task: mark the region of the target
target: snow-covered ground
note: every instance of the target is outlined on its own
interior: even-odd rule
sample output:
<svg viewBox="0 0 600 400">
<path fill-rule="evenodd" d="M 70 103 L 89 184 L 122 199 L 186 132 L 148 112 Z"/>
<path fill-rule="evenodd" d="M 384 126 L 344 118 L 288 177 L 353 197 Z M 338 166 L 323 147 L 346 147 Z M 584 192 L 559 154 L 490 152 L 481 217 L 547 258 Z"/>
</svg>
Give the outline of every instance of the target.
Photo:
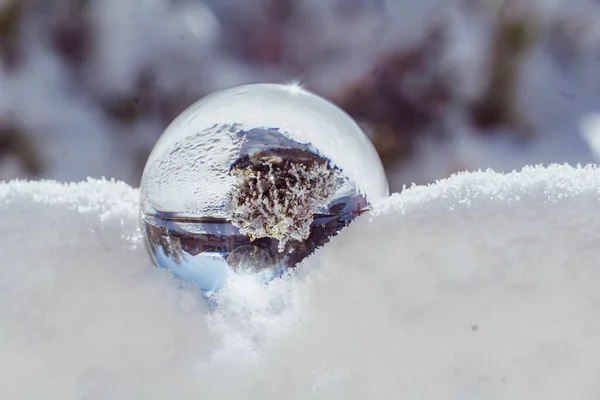
<svg viewBox="0 0 600 400">
<path fill-rule="evenodd" d="M 121 399 L 425 399 L 597 399 L 600 395 L 597 373 L 600 367 L 600 321 L 598 287 L 600 283 L 600 169 L 553 166 L 547 169 L 536 167 L 505 175 L 484 172 L 457 175 L 430 186 L 416 186 L 379 203 L 372 214 L 360 218 L 291 274 L 262 288 L 239 278 L 218 296 L 219 307 L 211 313 L 194 287 L 183 287 L 167 274 L 153 267 L 142 244 L 138 228 L 138 192 L 125 184 L 100 181 L 64 185 L 49 181 L 0 183 L 0 235 L 3 239 L 0 256 L 0 398 L 80 400 Z"/>
</svg>

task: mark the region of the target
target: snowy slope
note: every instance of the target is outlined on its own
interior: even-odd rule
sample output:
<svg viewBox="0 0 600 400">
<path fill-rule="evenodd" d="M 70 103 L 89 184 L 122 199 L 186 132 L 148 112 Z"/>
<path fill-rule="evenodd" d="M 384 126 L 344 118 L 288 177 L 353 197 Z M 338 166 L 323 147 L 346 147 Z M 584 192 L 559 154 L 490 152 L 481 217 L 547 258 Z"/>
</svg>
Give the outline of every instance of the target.
<svg viewBox="0 0 600 400">
<path fill-rule="evenodd" d="M 310 399 L 599 399 L 600 385 L 595 377 L 600 366 L 600 299 L 597 288 L 600 283 L 600 169 L 553 166 L 500 175 L 489 172 L 458 175 L 428 187 L 414 187 L 379 204 L 372 215 L 361 218 L 301 266 L 295 273 L 264 288 L 240 279 L 219 296 L 220 307 L 210 314 L 193 288 L 182 288 L 166 274 L 152 267 L 139 238 L 137 226 L 137 191 L 121 183 L 94 181 L 64 186 L 51 182 L 14 182 L 0 185 L 0 234 L 4 240 L 0 253 L 0 398 L 37 399 Z"/>
</svg>

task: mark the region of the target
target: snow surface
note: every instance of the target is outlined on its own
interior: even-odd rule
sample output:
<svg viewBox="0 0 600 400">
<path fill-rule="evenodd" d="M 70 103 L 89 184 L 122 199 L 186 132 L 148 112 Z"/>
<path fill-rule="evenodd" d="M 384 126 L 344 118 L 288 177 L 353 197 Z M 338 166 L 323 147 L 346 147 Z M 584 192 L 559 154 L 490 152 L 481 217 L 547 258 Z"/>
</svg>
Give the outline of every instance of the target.
<svg viewBox="0 0 600 400">
<path fill-rule="evenodd" d="M 164 272 L 153 267 L 142 244 L 138 228 L 138 191 L 122 183 L 92 180 L 78 184 L 20 181 L 0 184 L 0 234 L 4 241 L 0 251 L 0 398 L 31 399 L 345 399 L 599 399 L 597 372 L 600 367 L 600 268 L 600 169 L 553 166 L 529 168 L 504 175 L 484 172 L 457 175 L 428 187 L 415 186 L 378 204 L 372 214 L 362 217 L 288 276 L 262 288 L 241 277 L 218 297 L 219 306 L 211 313 L 196 290 L 181 285 Z"/>
</svg>

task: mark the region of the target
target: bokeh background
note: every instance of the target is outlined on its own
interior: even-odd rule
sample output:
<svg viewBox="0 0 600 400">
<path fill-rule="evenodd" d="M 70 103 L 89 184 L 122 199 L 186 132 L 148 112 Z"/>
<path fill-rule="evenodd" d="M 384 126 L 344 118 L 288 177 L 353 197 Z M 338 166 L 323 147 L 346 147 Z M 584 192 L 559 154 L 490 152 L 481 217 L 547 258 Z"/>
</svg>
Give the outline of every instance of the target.
<svg viewBox="0 0 600 400">
<path fill-rule="evenodd" d="M 548 163 L 593 164 L 600 156 L 600 31 L 600 1 L 593 0 L 0 0 L 0 180 L 49 178 L 76 182 L 89 176 L 115 178 L 138 186 L 144 164 L 153 144 L 170 121 L 194 101 L 211 92 L 239 84 L 255 82 L 297 82 L 335 102 L 356 118 L 373 140 L 388 173 L 391 189 L 398 192 L 405 184 L 431 182 L 459 171 L 490 168 L 506 172 L 530 164 Z"/>
</svg>

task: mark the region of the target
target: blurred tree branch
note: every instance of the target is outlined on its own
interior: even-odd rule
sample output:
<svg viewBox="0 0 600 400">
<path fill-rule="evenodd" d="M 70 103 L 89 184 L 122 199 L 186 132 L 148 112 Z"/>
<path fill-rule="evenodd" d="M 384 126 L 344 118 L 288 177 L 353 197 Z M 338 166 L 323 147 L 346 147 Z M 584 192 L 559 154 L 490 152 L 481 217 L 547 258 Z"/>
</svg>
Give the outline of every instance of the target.
<svg viewBox="0 0 600 400">
<path fill-rule="evenodd" d="M 484 130 L 492 129 L 498 127 L 505 127 L 525 137 L 530 136 L 533 132 L 519 110 L 517 99 L 517 92 L 520 70 L 528 50 L 534 42 L 535 34 L 534 19 L 526 13 L 519 13 L 516 9 L 516 2 L 510 1 L 504 1 L 498 13 L 495 30 L 492 41 L 490 61 L 490 73 L 487 86 L 483 93 L 473 106 L 472 111 L 473 123 L 478 127 Z"/>
<path fill-rule="evenodd" d="M 14 155 L 29 174 L 38 175 L 43 172 L 43 163 L 41 160 L 41 156 L 34 145 L 23 130 L 11 124 L 4 124 L 0 123 L 0 158 L 10 155 Z"/>
<path fill-rule="evenodd" d="M 8 69 L 13 69 L 17 66 L 19 59 L 19 35 L 22 23 L 23 15 L 23 4 L 22 0 L 9 0 L 0 6 L 0 57 Z"/>
<path fill-rule="evenodd" d="M 50 34 L 54 48 L 68 64 L 74 67 L 80 67 L 86 60 L 92 44 L 92 28 L 89 13 L 90 0 L 67 0 L 65 6 L 65 10 L 60 13 L 56 22 L 52 25 Z"/>
</svg>

